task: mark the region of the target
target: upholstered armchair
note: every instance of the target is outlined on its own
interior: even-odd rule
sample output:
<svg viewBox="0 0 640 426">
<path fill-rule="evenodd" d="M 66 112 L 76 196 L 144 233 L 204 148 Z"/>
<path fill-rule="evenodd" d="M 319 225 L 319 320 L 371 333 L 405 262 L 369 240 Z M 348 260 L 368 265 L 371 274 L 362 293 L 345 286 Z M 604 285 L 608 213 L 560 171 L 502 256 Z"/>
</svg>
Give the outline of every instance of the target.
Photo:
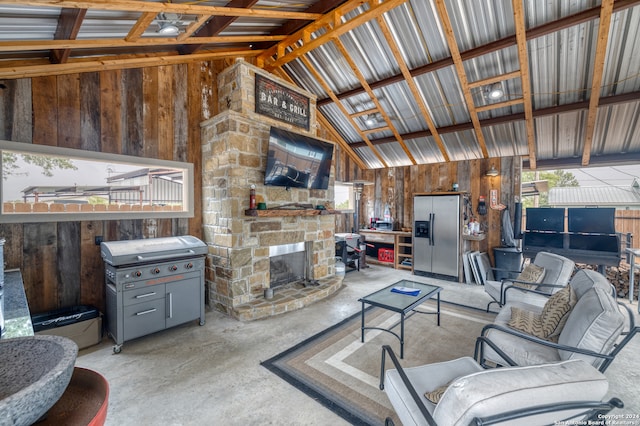
<svg viewBox="0 0 640 426">
<path fill-rule="evenodd" d="M 522 366 L 556 362 L 572 359 L 582 359 L 604 372 L 616 356 L 640 329 L 635 324 L 634 315 L 626 305 L 618 303 L 611 285 L 602 274 L 589 270 L 579 270 L 566 287 L 549 298 L 543 307 L 518 303 L 508 303 L 500 310 L 493 323 L 484 327 L 476 342 L 475 359 L 483 366 Z"/>
<path fill-rule="evenodd" d="M 435 425 L 450 426 L 476 424 L 492 424 L 511 420 L 512 424 L 545 425 L 571 420 L 586 422 L 590 419 L 597 419 L 614 408 L 622 408 L 623 403 L 615 397 L 607 402 L 602 401 L 608 389 L 608 381 L 604 375 L 582 360 L 573 360 L 527 367 L 509 367 L 485 370 L 471 358 L 467 357 L 410 368 L 403 368 L 389 346 L 383 346 L 381 379 L 380 388 L 385 391 L 402 425 Z M 385 352 L 396 367 L 385 372 Z M 393 425 L 393 421 L 387 418 L 386 425 Z"/>
<path fill-rule="evenodd" d="M 567 285 L 574 270 L 575 264 L 571 259 L 552 253 L 544 252 L 539 252 L 531 263 L 525 266 L 515 279 L 506 278 L 499 281 L 485 280 L 485 290 L 494 300 L 487 305 L 487 312 L 493 303 L 503 306 L 506 302 L 524 302 L 535 305 L 543 306 L 549 296 Z"/>
</svg>

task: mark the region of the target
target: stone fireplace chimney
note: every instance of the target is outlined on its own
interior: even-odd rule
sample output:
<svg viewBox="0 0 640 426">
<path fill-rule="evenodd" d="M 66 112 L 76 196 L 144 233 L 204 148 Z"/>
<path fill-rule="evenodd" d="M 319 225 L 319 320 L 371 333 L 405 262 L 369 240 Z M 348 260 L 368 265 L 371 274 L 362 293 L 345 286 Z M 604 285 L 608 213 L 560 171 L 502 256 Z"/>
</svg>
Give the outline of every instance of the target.
<svg viewBox="0 0 640 426">
<path fill-rule="evenodd" d="M 264 290 L 270 286 L 270 247 L 300 242 L 308 247 L 308 263 L 305 267 L 309 279 L 320 280 L 335 276 L 335 215 L 291 211 L 281 214 L 272 210 L 261 211 L 262 215 L 248 215 L 250 185 L 256 185 L 256 198 L 270 209 L 287 204 L 333 205 L 334 193 L 333 187 L 334 171 L 332 166 L 331 183 L 328 190 L 314 190 L 268 186 L 264 186 L 264 174 L 266 165 L 269 131 L 272 126 L 315 137 L 315 96 L 241 60 L 218 75 L 218 93 L 220 114 L 202 123 L 203 187 L 203 214 L 204 238 L 209 247 L 206 277 L 209 305 L 232 316 L 236 307 L 264 297 Z M 255 74 L 260 74 L 310 99 L 310 132 L 255 112 Z"/>
</svg>

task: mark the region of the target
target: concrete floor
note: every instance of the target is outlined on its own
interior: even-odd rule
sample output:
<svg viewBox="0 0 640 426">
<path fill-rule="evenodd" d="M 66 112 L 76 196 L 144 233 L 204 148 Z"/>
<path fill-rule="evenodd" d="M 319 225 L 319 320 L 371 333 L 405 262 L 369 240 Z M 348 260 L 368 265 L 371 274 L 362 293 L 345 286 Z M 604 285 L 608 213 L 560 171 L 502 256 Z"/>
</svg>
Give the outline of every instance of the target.
<svg viewBox="0 0 640 426">
<path fill-rule="evenodd" d="M 77 366 L 96 370 L 106 377 L 110 385 L 110 397 L 106 425 L 344 425 L 348 423 L 259 364 L 263 361 L 359 311 L 358 298 L 404 278 L 436 283 L 444 287 L 441 299 L 484 308 L 489 300 L 481 287 L 430 279 L 380 266 L 372 266 L 366 269 L 347 273 L 341 290 L 328 298 L 297 311 L 253 322 L 240 322 L 217 312 L 208 312 L 205 325 L 201 327 L 194 322 L 125 343 L 120 354 L 112 354 L 113 342 L 106 337 L 101 344 L 80 351 Z M 611 395 L 620 397 L 625 403 L 625 408 L 615 412 L 640 414 L 640 362 L 635 356 L 640 353 L 640 337 L 636 337 L 617 358 L 605 373 L 610 380 Z"/>
</svg>

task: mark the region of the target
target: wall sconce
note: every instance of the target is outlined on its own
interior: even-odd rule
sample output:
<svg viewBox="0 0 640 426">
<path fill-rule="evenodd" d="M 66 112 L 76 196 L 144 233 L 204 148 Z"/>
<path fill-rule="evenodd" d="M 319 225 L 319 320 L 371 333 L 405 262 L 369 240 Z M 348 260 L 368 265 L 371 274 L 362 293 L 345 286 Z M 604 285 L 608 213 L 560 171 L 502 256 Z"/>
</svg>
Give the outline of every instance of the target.
<svg viewBox="0 0 640 426">
<path fill-rule="evenodd" d="M 497 169 L 492 165 L 491 164 L 491 168 L 486 172 L 486 176 L 491 177 L 495 177 L 499 175 L 499 173 Z"/>
</svg>

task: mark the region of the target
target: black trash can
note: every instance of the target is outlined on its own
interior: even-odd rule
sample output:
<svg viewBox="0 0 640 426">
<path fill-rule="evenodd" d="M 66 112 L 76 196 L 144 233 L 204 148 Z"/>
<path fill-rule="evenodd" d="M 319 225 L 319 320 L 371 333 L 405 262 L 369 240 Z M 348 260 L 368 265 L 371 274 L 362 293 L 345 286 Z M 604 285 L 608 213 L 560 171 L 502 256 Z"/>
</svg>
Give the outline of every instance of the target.
<svg viewBox="0 0 640 426">
<path fill-rule="evenodd" d="M 523 260 L 522 251 L 515 247 L 496 247 L 494 250 L 494 255 L 496 267 L 496 270 L 494 274 L 496 280 L 500 281 L 505 278 L 515 279 L 522 267 Z"/>
</svg>

